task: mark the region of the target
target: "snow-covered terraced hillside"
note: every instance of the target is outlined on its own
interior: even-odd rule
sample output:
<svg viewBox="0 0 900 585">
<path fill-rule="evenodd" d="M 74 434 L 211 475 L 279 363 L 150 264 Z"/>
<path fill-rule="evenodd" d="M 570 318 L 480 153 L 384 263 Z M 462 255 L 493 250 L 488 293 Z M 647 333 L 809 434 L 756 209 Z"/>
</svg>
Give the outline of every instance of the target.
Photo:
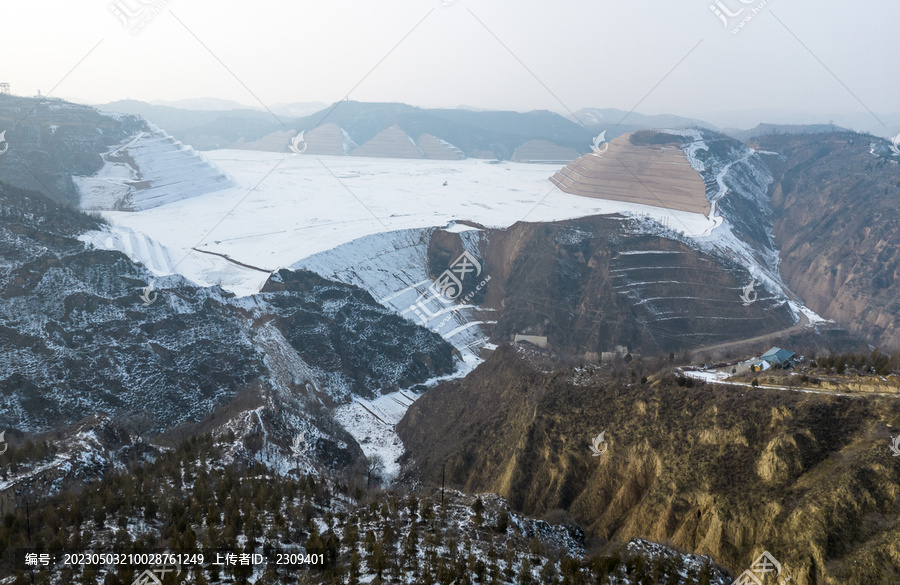
<svg viewBox="0 0 900 585">
<path fill-rule="evenodd" d="M 156 129 L 149 132 L 143 132 L 126 144 L 104 155 L 105 165 L 92 177 L 74 177 L 81 194 L 81 205 L 82 209 L 105 210 L 114 209 L 140 211 L 217 191 L 235 186 L 230 177 L 214 165 L 202 154 L 176 140 L 162 130 Z"/>
<path fill-rule="evenodd" d="M 732 140 L 719 137 L 710 139 L 704 132 L 696 129 L 662 130 L 687 139 L 684 150 L 692 168 L 700 172 L 706 185 L 706 195 L 710 203 L 709 220 L 713 223 L 709 231 L 692 240 L 692 245 L 745 268 L 775 300 L 792 311 L 799 322 L 801 314 L 811 313 L 815 317 L 810 321 L 821 322 L 821 318 L 805 307 L 783 281 L 779 269 L 780 259 L 771 229 L 768 187 L 774 179 L 756 151 Z"/>
<path fill-rule="evenodd" d="M 147 235 L 179 258 L 177 271 L 200 285 L 219 285 L 241 296 L 257 292 L 273 269 L 292 266 L 305 258 L 369 235 L 401 230 L 440 227 L 459 220 L 469 220 L 490 227 L 506 228 L 519 221 L 546 222 L 603 214 L 639 215 L 664 223 L 687 236 L 697 237 L 715 224 L 704 215 L 630 203 L 586 198 L 560 192 L 547 179 L 559 166 L 505 162 L 493 164 L 474 159 L 451 161 L 407 160 L 333 156 L 288 156 L 256 151 L 219 150 L 206 153 L 213 162 L 233 176 L 239 186 L 182 200 L 137 213 L 106 211 L 103 215 L 112 225 L 109 231 L 127 228 Z M 100 248 L 110 241 L 116 250 L 121 237 L 109 240 L 106 233 L 86 237 Z M 149 265 L 137 254 L 130 257 Z"/>
<path fill-rule="evenodd" d="M 310 270 L 330 279 L 358 286 L 370 292 L 379 303 L 436 332 L 460 351 L 465 362 L 471 366 L 478 362 L 479 349 L 487 343 L 490 335 L 490 313 L 472 304 L 443 304 L 427 296 L 426 292 L 432 282 L 427 273 L 427 250 L 430 237 L 435 228 L 420 228 L 373 235 L 358 239 L 328 251 L 313 255 L 295 264 L 290 268 Z M 469 251 L 478 254 L 477 240 L 482 231 L 464 226 L 456 225 L 448 229 L 461 233 Z M 426 310 L 415 311 L 417 302 L 425 303 Z"/>
</svg>

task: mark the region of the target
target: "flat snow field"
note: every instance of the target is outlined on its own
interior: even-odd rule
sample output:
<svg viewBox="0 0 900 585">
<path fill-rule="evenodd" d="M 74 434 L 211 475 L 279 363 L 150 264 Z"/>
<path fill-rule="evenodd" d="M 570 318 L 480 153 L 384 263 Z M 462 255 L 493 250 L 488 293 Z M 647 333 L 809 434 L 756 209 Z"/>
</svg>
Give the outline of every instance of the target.
<svg viewBox="0 0 900 585">
<path fill-rule="evenodd" d="M 555 221 L 588 216 L 618 213 L 647 215 L 692 238 L 709 232 L 717 223 L 700 214 L 628 203 L 580 197 L 564 193 L 550 184 L 549 177 L 561 167 L 556 165 L 505 162 L 493 163 L 484 160 L 430 161 L 329 156 L 297 156 L 244 150 L 219 150 L 205 153 L 209 159 L 234 177 L 239 186 L 138 212 L 103 212 L 113 227 L 82 237 L 98 247 L 121 250 L 159 275 L 177 272 L 201 285 L 219 285 L 240 295 L 255 294 L 273 270 L 292 265 L 309 256 L 371 234 L 410 228 L 441 227 L 455 220 L 469 220 L 490 227 L 506 228 L 520 221 Z"/>
</svg>

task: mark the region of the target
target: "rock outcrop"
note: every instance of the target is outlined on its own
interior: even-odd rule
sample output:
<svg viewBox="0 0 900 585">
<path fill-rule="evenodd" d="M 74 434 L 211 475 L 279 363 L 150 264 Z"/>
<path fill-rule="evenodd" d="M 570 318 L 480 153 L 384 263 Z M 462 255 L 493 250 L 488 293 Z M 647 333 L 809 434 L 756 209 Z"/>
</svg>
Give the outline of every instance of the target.
<svg viewBox="0 0 900 585">
<path fill-rule="evenodd" d="M 776 178 L 771 190 L 771 204 L 773 208 L 773 231 L 780 251 L 781 269 L 785 282 L 816 312 L 843 325 L 872 344 L 886 350 L 900 348 L 900 305 L 896 302 L 900 291 L 900 232 L 896 219 L 900 213 L 900 164 L 879 138 L 852 133 L 760 137 L 750 144 L 771 153 L 766 158 Z"/>
</svg>

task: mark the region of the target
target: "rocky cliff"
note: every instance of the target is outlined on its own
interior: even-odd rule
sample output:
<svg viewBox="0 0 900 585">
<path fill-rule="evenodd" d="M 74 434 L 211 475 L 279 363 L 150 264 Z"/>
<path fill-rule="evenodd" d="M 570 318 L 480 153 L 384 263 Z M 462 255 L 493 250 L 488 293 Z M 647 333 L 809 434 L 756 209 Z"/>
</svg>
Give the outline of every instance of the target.
<svg viewBox="0 0 900 585">
<path fill-rule="evenodd" d="M 651 364 L 639 362 L 617 369 L 565 368 L 544 353 L 504 346 L 465 380 L 435 388 L 413 406 L 397 428 L 410 452 L 408 473 L 437 484 L 445 468 L 447 484 L 471 492 L 496 492 L 508 498 L 513 508 L 535 516 L 566 509 L 599 542 L 624 540 L 639 536 L 709 555 L 738 574 L 763 550 L 771 551 L 798 584 L 896 583 L 900 562 L 900 462 L 891 456 L 889 435 L 900 423 L 900 404 L 891 399 L 856 399 L 794 392 L 701 385 L 667 376 L 645 379 Z M 591 456 L 592 439 L 603 433 L 600 456 Z"/>
<path fill-rule="evenodd" d="M 856 334 L 883 349 L 900 348 L 900 323 L 896 318 L 900 309 L 896 300 L 900 291 L 900 235 L 897 222 L 900 211 L 900 165 L 881 139 L 853 133 L 828 134 L 759 136 L 753 144 L 772 153 L 766 158 L 777 179 L 772 187 L 773 229 L 780 252 L 782 273 L 785 281 L 816 312 L 840 323 Z"/>
</svg>

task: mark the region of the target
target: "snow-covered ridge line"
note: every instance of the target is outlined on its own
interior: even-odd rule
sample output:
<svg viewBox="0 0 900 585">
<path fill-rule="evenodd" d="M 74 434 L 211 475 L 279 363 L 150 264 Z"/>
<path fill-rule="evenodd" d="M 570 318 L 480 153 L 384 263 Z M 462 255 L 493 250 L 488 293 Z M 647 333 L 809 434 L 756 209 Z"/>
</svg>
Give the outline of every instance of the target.
<svg viewBox="0 0 900 585">
<path fill-rule="evenodd" d="M 700 171 L 709 188 L 715 185 L 715 190 L 706 192 L 711 204 L 709 218 L 716 225 L 700 237 L 684 242 L 692 247 L 746 268 L 756 285 L 761 285 L 783 305 L 787 305 L 799 323 L 801 313 L 814 313 L 800 304 L 781 277 L 779 269 L 780 258 L 776 249 L 770 226 L 765 226 L 766 242 L 752 243 L 746 239 L 746 234 L 752 233 L 760 221 L 766 221 L 769 207 L 769 187 L 774 179 L 756 151 L 741 144 L 730 149 L 727 157 L 718 156 L 709 146 L 711 142 L 728 142 L 723 138 L 707 138 L 707 132 L 696 129 L 683 130 L 661 130 L 667 133 L 688 137 L 691 141 L 682 146 L 693 167 Z M 704 160 L 700 159 L 699 152 L 705 152 Z M 812 322 L 822 319 L 816 315 Z"/>
<path fill-rule="evenodd" d="M 634 255 L 657 254 L 683 254 L 688 252 L 681 250 L 636 250 L 634 251 L 622 251 L 617 254 L 622 255 Z"/>
</svg>

